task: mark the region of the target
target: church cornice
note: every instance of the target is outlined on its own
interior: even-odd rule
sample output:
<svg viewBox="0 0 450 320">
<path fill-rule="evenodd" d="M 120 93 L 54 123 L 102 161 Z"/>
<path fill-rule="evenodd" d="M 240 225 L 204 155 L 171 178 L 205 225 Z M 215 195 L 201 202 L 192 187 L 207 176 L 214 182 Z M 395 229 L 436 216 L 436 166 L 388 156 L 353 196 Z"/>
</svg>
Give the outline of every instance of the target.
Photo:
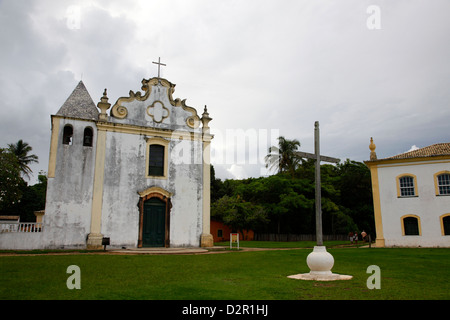
<svg viewBox="0 0 450 320">
<path fill-rule="evenodd" d="M 109 122 L 97 122 L 97 129 L 101 131 L 119 132 L 121 133 L 141 135 L 148 136 L 158 136 L 163 138 L 176 139 L 200 140 L 205 141 L 210 141 L 213 137 L 213 135 L 199 132 L 192 132 L 185 130 L 176 130 L 148 127 L 139 126 L 126 124 L 122 124 Z"/>
<path fill-rule="evenodd" d="M 64 119 L 73 120 L 89 122 L 97 123 L 98 121 L 94 119 L 88 119 L 75 117 L 59 115 L 57 114 L 55 115 L 51 115 L 52 120 L 54 118 Z"/>
</svg>

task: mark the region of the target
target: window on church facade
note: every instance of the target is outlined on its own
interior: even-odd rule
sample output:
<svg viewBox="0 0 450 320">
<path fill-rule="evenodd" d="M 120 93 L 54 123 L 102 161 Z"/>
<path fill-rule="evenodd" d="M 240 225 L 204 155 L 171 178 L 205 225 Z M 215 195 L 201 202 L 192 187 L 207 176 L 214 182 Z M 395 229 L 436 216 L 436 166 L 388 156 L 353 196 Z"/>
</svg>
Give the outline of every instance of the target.
<svg viewBox="0 0 450 320">
<path fill-rule="evenodd" d="M 403 176 L 399 178 L 399 190 L 400 192 L 399 196 L 402 197 L 407 197 L 416 196 L 415 188 L 415 184 L 414 177 L 410 176 Z"/>
<path fill-rule="evenodd" d="M 145 174 L 146 178 L 155 179 L 168 179 L 169 155 L 169 141 L 161 137 L 145 137 L 146 143 L 146 165 Z"/>
<path fill-rule="evenodd" d="M 93 129 L 89 127 L 87 127 L 84 129 L 83 146 L 92 147 L 93 141 Z"/>
<path fill-rule="evenodd" d="M 153 144 L 154 145 L 150 145 L 149 156 L 149 176 L 164 176 L 164 163 L 165 147 L 161 145 Z"/>
<path fill-rule="evenodd" d="M 73 141 L 73 127 L 70 125 L 66 125 L 63 130 L 63 144 L 68 145 L 72 145 Z"/>
</svg>

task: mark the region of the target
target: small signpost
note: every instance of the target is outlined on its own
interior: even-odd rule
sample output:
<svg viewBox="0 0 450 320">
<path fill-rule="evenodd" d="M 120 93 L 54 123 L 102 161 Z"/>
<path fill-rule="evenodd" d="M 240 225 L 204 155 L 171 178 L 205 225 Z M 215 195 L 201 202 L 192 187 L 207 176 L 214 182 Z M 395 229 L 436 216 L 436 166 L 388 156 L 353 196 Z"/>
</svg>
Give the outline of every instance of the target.
<svg viewBox="0 0 450 320">
<path fill-rule="evenodd" d="M 230 236 L 230 249 L 232 249 L 233 245 L 233 243 L 237 243 L 237 248 L 239 251 L 239 233 L 231 233 Z"/>
</svg>

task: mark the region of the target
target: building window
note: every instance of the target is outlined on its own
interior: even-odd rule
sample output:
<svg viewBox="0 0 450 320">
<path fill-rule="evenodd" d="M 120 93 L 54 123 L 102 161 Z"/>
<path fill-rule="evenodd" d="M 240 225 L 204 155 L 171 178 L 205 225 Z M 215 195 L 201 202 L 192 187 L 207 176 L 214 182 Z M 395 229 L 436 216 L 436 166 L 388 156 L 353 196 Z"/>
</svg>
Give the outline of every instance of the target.
<svg viewBox="0 0 450 320">
<path fill-rule="evenodd" d="M 146 138 L 147 144 L 147 158 L 146 160 L 147 166 L 146 178 L 166 179 L 168 174 L 168 157 L 169 141 L 162 138 L 156 137 L 151 138 Z"/>
<path fill-rule="evenodd" d="M 222 238 L 223 236 L 223 230 L 222 229 L 218 229 L 217 232 L 217 236 L 218 238 Z"/>
<path fill-rule="evenodd" d="M 409 197 L 416 196 L 415 185 L 415 177 L 413 176 L 402 176 L 398 178 L 399 192 L 399 197 Z"/>
<path fill-rule="evenodd" d="M 439 195 L 450 195 L 450 175 L 449 173 L 445 173 L 437 176 L 438 188 Z"/>
<path fill-rule="evenodd" d="M 447 236 L 449 236 L 450 234 L 450 214 L 446 214 L 448 215 L 441 216 L 441 221 L 442 235 Z"/>
<path fill-rule="evenodd" d="M 83 146 L 92 147 L 93 141 L 93 129 L 89 127 L 87 127 L 84 129 Z"/>
<path fill-rule="evenodd" d="M 73 127 L 70 125 L 66 125 L 63 130 L 63 144 L 68 145 L 72 145 L 73 141 Z"/>
<path fill-rule="evenodd" d="M 150 145 L 149 164 L 149 175 L 152 176 L 163 176 L 164 174 L 164 147 L 165 146 L 153 144 L 155 145 Z"/>
<path fill-rule="evenodd" d="M 420 222 L 417 216 L 407 216 L 402 218 L 403 235 L 408 236 L 416 236 L 420 235 Z"/>
</svg>

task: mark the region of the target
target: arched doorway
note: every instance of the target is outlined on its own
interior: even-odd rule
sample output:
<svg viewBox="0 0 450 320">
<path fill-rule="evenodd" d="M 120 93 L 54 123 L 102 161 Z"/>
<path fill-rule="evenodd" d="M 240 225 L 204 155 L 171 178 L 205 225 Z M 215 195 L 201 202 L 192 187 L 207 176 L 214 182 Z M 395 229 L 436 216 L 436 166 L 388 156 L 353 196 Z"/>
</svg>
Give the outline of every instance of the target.
<svg viewBox="0 0 450 320">
<path fill-rule="evenodd" d="M 139 210 L 140 214 L 139 221 L 139 230 L 138 247 L 170 247 L 170 210 L 172 206 L 170 199 L 171 193 L 168 192 L 160 188 L 153 187 L 139 193 L 141 197 L 139 201 Z"/>
</svg>

